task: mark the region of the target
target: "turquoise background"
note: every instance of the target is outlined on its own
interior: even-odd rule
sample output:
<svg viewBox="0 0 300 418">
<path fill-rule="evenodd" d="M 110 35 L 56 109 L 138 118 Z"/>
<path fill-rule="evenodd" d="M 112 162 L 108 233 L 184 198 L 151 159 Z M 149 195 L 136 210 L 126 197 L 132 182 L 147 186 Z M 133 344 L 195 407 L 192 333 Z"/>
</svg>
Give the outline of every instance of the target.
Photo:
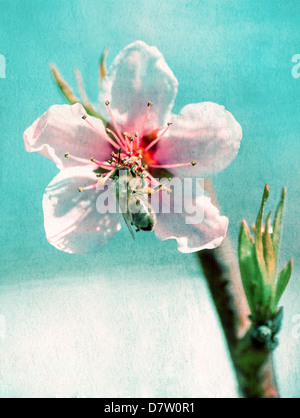
<svg viewBox="0 0 300 418">
<path fill-rule="evenodd" d="M 65 103 L 52 80 L 48 64 L 54 62 L 68 81 L 75 86 L 74 67 L 81 69 L 90 98 L 97 100 L 98 72 L 97 63 L 104 46 L 110 46 L 109 63 L 124 46 L 138 39 L 158 47 L 179 81 L 179 90 L 174 111 L 179 111 L 185 104 L 202 101 L 212 101 L 226 106 L 243 127 L 244 137 L 239 155 L 229 168 L 214 179 L 223 212 L 230 218 L 229 232 L 236 247 L 239 226 L 243 217 L 250 223 L 255 220 L 265 181 L 271 186 L 270 208 L 279 201 L 282 186 L 287 185 L 288 195 L 281 255 L 282 266 L 291 256 L 296 260 L 293 280 L 284 298 L 286 313 L 280 348 L 276 355 L 280 386 L 283 396 L 300 397 L 300 339 L 293 338 L 293 316 L 299 314 L 299 213 L 300 145 L 299 136 L 300 80 L 292 77 L 292 57 L 300 51 L 300 2 L 296 0 L 183 1 L 159 0 L 120 1 L 80 0 L 72 1 L 0 0 L 0 53 L 6 57 L 6 79 L 0 79 L 0 190 L 1 194 L 0 247 L 1 260 L 0 281 L 0 314 L 17 322 L 22 316 L 23 302 L 33 313 L 35 301 L 30 292 L 36 285 L 45 290 L 43 296 L 66 290 L 59 297 L 60 302 L 67 305 L 74 286 L 93 283 L 97 286 L 97 275 L 101 276 L 111 292 L 130 292 L 136 285 L 144 295 L 143 284 L 151 296 L 164 284 L 169 285 L 167 293 L 177 290 L 171 283 L 180 283 L 180 297 L 185 304 L 184 283 L 195 288 L 201 304 L 207 304 L 208 296 L 194 256 L 177 253 L 175 242 L 160 243 L 152 234 L 140 236 L 137 244 L 132 242 L 125 228 L 117 234 L 105 250 L 96 256 L 71 256 L 58 251 L 47 243 L 44 234 L 41 202 L 44 190 L 58 171 L 53 163 L 39 156 L 25 153 L 22 137 L 24 130 L 51 105 Z M 4 394 L 23 395 L 27 393 L 24 388 L 17 386 L 0 361 L 0 377 Z M 228 394 L 215 373 L 211 378 L 211 394 L 235 396 L 234 390 Z M 16 361 L 16 354 L 9 345 L 4 347 L 7 365 Z M 169 391 L 157 388 L 156 396 L 169 396 L 177 393 L 175 384 Z M 141 395 L 133 390 L 134 376 L 127 396 Z M 213 310 L 207 316 L 218 327 Z M 34 328 L 34 319 L 26 324 L 28 332 Z M 202 380 L 209 379 L 204 367 Z M 231 375 L 225 365 L 221 373 Z M 209 395 L 199 390 L 194 396 Z M 112 303 L 119 306 L 116 294 Z M 16 368 L 16 383 L 20 369 Z M 44 395 L 54 395 L 45 389 Z M 14 319 L 8 315 L 15 311 Z M 6 387 L 6 375 L 10 382 Z"/>
</svg>

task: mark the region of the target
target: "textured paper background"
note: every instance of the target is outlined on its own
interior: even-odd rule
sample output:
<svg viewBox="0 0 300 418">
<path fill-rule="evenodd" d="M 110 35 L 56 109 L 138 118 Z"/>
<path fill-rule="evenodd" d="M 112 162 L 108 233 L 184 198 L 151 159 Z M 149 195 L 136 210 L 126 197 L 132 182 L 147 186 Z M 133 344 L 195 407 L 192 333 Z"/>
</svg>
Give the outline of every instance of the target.
<svg viewBox="0 0 300 418">
<path fill-rule="evenodd" d="M 251 223 L 255 217 L 265 181 L 271 185 L 270 207 L 278 202 L 282 185 L 288 185 L 288 199 L 281 256 L 282 263 L 294 255 L 296 266 L 292 283 L 284 298 L 286 313 L 280 347 L 275 356 L 282 396 L 300 397 L 300 340 L 292 322 L 295 315 L 300 314 L 299 293 L 299 173 L 299 128 L 300 80 L 292 77 L 292 57 L 299 52 L 300 4 L 298 0 L 271 1 L 245 0 L 165 1 L 151 0 L 128 1 L 78 0 L 74 1 L 0 0 L 0 53 L 6 57 L 7 79 L 0 79 L 0 188 L 1 194 L 0 247 L 0 396 L 212 396 L 236 396 L 235 382 L 214 310 L 194 256 L 178 254 L 174 242 L 160 243 L 151 235 L 142 235 L 135 245 L 126 230 L 122 230 L 101 254 L 91 257 L 68 256 L 54 249 L 45 241 L 41 204 L 44 189 L 58 171 L 53 164 L 38 155 L 26 155 L 22 139 L 23 131 L 53 103 L 64 103 L 51 79 L 47 63 L 55 62 L 67 80 L 74 83 L 73 66 L 82 71 L 89 94 L 95 101 L 97 97 L 97 61 L 103 48 L 110 45 L 109 62 L 128 43 L 140 39 L 159 48 L 179 81 L 179 92 L 175 106 L 176 111 L 189 102 L 212 101 L 225 105 L 243 126 L 244 138 L 239 156 L 225 172 L 216 177 L 215 182 L 223 211 L 230 219 L 230 234 L 236 244 L 240 221 L 244 217 Z"/>
</svg>

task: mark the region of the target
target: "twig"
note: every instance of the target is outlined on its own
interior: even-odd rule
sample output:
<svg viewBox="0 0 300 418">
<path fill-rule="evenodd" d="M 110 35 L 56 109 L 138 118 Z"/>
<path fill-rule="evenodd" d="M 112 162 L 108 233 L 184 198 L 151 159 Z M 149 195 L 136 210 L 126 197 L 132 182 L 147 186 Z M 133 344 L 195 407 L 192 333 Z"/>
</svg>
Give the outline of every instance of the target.
<svg viewBox="0 0 300 418">
<path fill-rule="evenodd" d="M 276 386 L 272 357 L 270 351 L 263 347 L 259 348 L 254 346 L 252 337 L 252 327 L 249 318 L 250 312 L 243 287 L 239 270 L 238 262 L 228 238 L 226 238 L 221 246 L 214 250 L 208 250 L 199 252 L 198 257 L 200 261 L 224 331 L 228 346 L 236 373 L 241 393 L 245 398 L 278 398 L 279 396 Z M 213 202 L 217 207 L 218 204 L 211 181 L 206 181 L 206 189 L 210 194 Z"/>
</svg>

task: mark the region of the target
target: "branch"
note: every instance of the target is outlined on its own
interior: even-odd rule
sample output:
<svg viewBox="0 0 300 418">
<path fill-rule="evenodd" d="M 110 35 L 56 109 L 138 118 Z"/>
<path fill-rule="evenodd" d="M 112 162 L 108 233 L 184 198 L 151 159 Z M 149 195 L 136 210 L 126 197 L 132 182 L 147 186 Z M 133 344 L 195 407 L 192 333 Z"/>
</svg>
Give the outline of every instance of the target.
<svg viewBox="0 0 300 418">
<path fill-rule="evenodd" d="M 232 248 L 229 238 L 226 238 L 221 246 L 214 250 L 199 251 L 198 256 L 220 319 L 234 366 L 242 395 L 247 398 L 278 398 L 279 396 L 275 379 L 271 351 L 263 347 L 261 348 L 255 347 L 251 338 L 253 326 L 249 319 L 250 311 L 245 294 L 242 283 L 237 259 Z M 206 189 L 209 193 L 214 204 L 218 207 L 218 204 L 211 181 L 206 181 Z"/>
</svg>

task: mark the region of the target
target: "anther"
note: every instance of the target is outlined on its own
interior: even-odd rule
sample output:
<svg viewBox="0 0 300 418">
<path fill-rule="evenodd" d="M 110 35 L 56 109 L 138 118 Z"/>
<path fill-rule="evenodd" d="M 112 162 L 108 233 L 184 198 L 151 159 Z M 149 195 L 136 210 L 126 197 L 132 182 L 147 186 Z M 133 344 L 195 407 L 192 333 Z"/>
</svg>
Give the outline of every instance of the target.
<svg viewBox="0 0 300 418">
<path fill-rule="evenodd" d="M 78 191 L 81 193 L 83 190 L 84 189 L 80 187 L 79 189 L 78 187 Z"/>
<path fill-rule="evenodd" d="M 64 158 L 71 159 L 80 163 L 86 164 L 90 162 L 90 160 L 83 158 L 77 157 L 73 155 L 69 154 L 71 153 L 66 153 Z"/>
<path fill-rule="evenodd" d="M 191 164 L 192 166 L 196 166 L 197 164 L 196 160 L 195 162 L 194 160 Z"/>
<path fill-rule="evenodd" d="M 153 103 L 149 101 L 147 105 L 148 107 L 152 107 L 153 105 Z"/>
<path fill-rule="evenodd" d="M 81 118 L 84 120 L 88 119 L 87 118 L 87 116 L 85 115 Z"/>
<path fill-rule="evenodd" d="M 170 126 L 174 123 L 170 122 L 166 125 Z"/>
<path fill-rule="evenodd" d="M 91 158 L 91 162 L 96 162 L 96 159 L 95 158 Z"/>
<path fill-rule="evenodd" d="M 110 104 L 111 103 L 107 100 L 105 103 L 106 106 L 109 106 Z"/>
</svg>

